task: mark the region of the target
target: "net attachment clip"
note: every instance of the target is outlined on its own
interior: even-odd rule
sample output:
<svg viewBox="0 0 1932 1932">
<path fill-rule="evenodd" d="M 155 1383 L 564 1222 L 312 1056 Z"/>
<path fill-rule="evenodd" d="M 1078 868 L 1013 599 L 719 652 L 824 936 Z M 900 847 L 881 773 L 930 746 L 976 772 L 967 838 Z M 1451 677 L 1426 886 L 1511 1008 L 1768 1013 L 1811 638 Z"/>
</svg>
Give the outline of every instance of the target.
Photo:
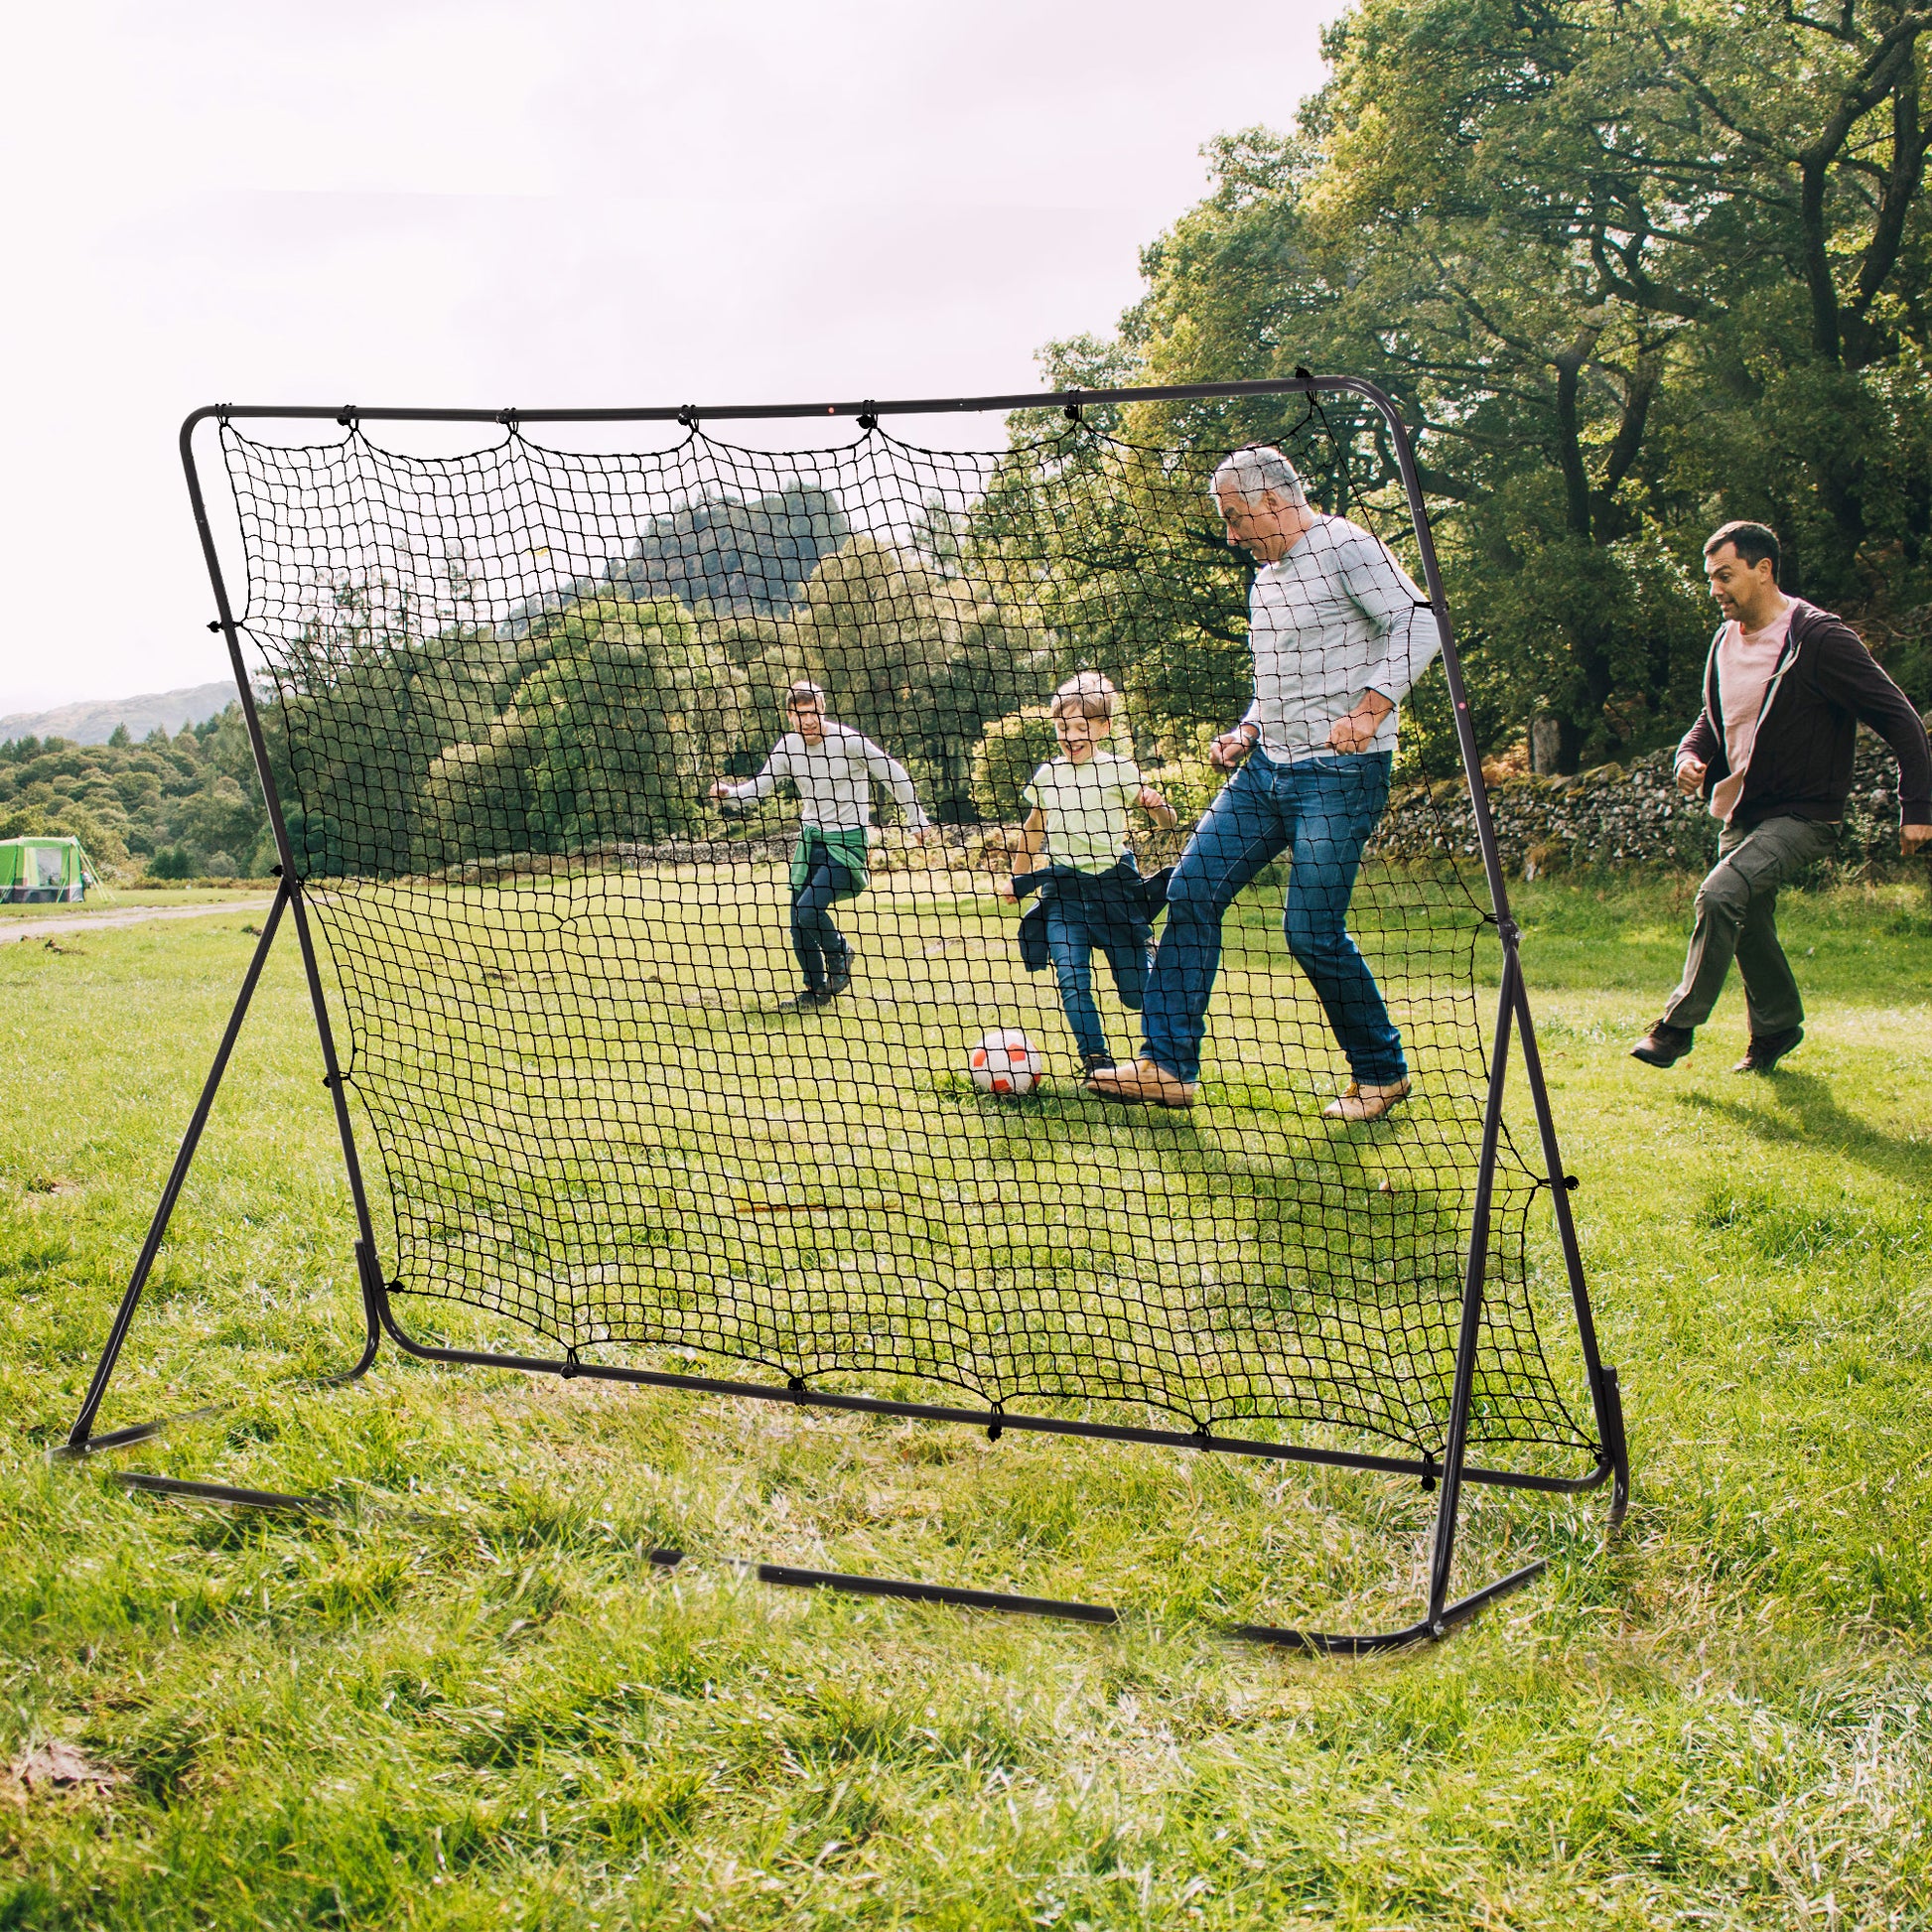
<svg viewBox="0 0 1932 1932">
<path fill-rule="evenodd" d="M 792 1375 L 787 1378 L 786 1388 L 795 1398 L 802 1401 L 807 1393 L 807 1386 L 804 1378 L 799 1375 Z"/>
<path fill-rule="evenodd" d="M 217 618 L 208 621 L 206 628 L 211 633 L 219 633 L 223 628 L 221 621 Z"/>
<path fill-rule="evenodd" d="M 520 433 L 520 411 L 514 406 L 509 406 L 498 412 L 496 420 L 514 435 Z"/>
<path fill-rule="evenodd" d="M 559 1372 L 562 1378 L 566 1380 L 573 1379 L 583 1371 L 576 1344 L 566 1346 L 563 1360 Z"/>
<path fill-rule="evenodd" d="M 1004 1433 L 1004 1404 L 996 1400 L 991 1405 L 991 1418 L 986 1431 L 989 1442 L 998 1442 Z"/>
<path fill-rule="evenodd" d="M 684 405 L 677 410 L 676 419 L 680 425 L 688 430 L 695 430 L 699 425 L 699 409 L 694 405 Z"/>
<path fill-rule="evenodd" d="M 339 426 L 353 430 L 357 427 L 359 416 L 358 407 L 350 403 L 344 406 L 337 419 Z"/>
<path fill-rule="evenodd" d="M 1431 1451 L 1424 1449 L 1422 1456 L 1423 1468 L 1420 1480 L 1421 1489 L 1425 1493 L 1431 1493 L 1436 1489 L 1441 1470 L 1441 1466 Z"/>
<path fill-rule="evenodd" d="M 1073 389 L 1066 392 L 1067 398 L 1062 407 L 1062 415 L 1068 423 L 1076 426 L 1084 423 L 1083 408 L 1078 389 Z"/>
<path fill-rule="evenodd" d="M 869 433 L 876 430 L 878 426 L 877 403 L 869 399 L 862 404 L 856 420 L 860 428 Z"/>
</svg>

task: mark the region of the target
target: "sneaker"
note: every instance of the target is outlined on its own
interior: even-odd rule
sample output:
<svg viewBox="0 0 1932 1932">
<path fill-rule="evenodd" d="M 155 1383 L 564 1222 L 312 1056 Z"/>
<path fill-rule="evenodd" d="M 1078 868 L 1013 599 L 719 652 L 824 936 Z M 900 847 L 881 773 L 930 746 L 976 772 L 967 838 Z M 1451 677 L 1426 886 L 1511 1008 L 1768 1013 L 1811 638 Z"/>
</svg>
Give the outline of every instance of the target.
<svg viewBox="0 0 1932 1932">
<path fill-rule="evenodd" d="M 1781 1059 L 1797 1046 L 1804 1037 L 1802 1026 L 1766 1035 L 1751 1035 L 1745 1054 L 1731 1069 L 1736 1073 L 1768 1074 L 1773 1071 Z"/>
<path fill-rule="evenodd" d="M 1653 1066 L 1668 1068 L 1691 1051 L 1694 1038 L 1693 1030 L 1674 1027 L 1660 1020 L 1630 1050 L 1631 1056 Z"/>
<path fill-rule="evenodd" d="M 1150 1104 L 1178 1109 L 1190 1108 L 1195 1102 L 1198 1082 L 1184 1081 L 1150 1059 L 1141 1058 L 1128 1063 L 1094 1068 L 1088 1079 L 1089 1090 L 1105 1098 L 1128 1104 Z"/>
<path fill-rule="evenodd" d="M 823 996 L 827 999 L 834 998 L 849 990 L 852 978 L 853 950 L 849 947 L 835 962 L 828 961 L 826 986 Z"/>
<path fill-rule="evenodd" d="M 1371 1122 L 1382 1118 L 1407 1097 L 1411 1090 L 1411 1081 L 1406 1077 L 1395 1082 L 1381 1085 L 1351 1082 L 1342 1096 L 1322 1109 L 1324 1117 L 1351 1122 Z"/>
</svg>

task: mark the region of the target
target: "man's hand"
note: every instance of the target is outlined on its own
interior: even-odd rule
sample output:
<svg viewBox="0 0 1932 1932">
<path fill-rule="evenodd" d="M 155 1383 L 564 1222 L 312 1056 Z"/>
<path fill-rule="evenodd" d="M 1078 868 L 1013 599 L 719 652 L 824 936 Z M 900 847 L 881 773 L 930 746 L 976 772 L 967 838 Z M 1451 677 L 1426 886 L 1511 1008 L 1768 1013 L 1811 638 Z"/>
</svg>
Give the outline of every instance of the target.
<svg viewBox="0 0 1932 1932">
<path fill-rule="evenodd" d="M 1241 725 L 1215 739 L 1209 747 L 1209 760 L 1217 769 L 1232 770 L 1243 761 L 1257 741 L 1259 734 L 1257 729 Z"/>
<path fill-rule="evenodd" d="M 940 829 L 936 826 L 928 823 L 913 834 L 915 842 L 921 846 L 928 846 L 938 841 L 941 836 Z"/>
<path fill-rule="evenodd" d="M 1701 792 L 1708 767 L 1706 762 L 1691 757 L 1685 757 L 1678 761 L 1675 773 L 1676 781 L 1680 789 L 1688 796 L 1696 796 Z"/>
<path fill-rule="evenodd" d="M 730 797 L 734 788 L 728 781 L 720 779 L 711 785 L 708 795 L 713 803 L 724 804 Z"/>
<path fill-rule="evenodd" d="M 1932 840 L 1932 823 L 1901 826 L 1901 854 L 1907 857 L 1925 849 Z"/>
<path fill-rule="evenodd" d="M 1391 700 L 1381 693 L 1369 690 L 1353 710 L 1335 723 L 1328 737 L 1329 748 L 1340 755 L 1355 755 L 1369 749 L 1380 726 L 1395 708 Z"/>
<path fill-rule="evenodd" d="M 1018 904 L 1018 894 L 1013 879 L 1009 877 L 998 882 L 996 889 L 1000 897 L 1010 904 Z"/>
</svg>

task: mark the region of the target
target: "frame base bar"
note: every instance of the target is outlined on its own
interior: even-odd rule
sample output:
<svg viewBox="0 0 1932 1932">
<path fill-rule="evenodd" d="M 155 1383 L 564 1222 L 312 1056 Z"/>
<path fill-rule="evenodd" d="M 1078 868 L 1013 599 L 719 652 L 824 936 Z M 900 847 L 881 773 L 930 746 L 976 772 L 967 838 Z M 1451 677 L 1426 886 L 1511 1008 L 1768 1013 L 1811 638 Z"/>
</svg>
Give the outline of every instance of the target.
<svg viewBox="0 0 1932 1932">
<path fill-rule="evenodd" d="M 338 1514 L 342 1505 L 334 1498 L 307 1496 L 181 1479 L 138 1471 L 116 1471 L 109 1479 L 122 1487 L 139 1492 L 275 1512 L 318 1515 Z"/>
<path fill-rule="evenodd" d="M 390 1304 L 394 1285 L 386 1285 L 377 1309 L 387 1333 L 405 1353 L 427 1362 L 600 1380 L 710 1395 L 729 1395 L 811 1408 L 958 1424 L 988 1429 L 1181 1448 L 1201 1451 L 1411 1476 L 1433 1483 L 1443 1472 L 1440 1461 L 1282 1444 L 1196 1432 L 1107 1424 L 999 1411 L 900 1401 L 721 1378 L 441 1346 L 417 1340 L 401 1326 Z M 1560 1493 L 1579 1493 L 1600 1486 L 1612 1473 L 1611 1458 L 1599 1448 L 1593 1469 L 1582 1477 L 1558 1477 L 1463 1465 L 1460 1478 L 1466 1482 Z"/>
<path fill-rule="evenodd" d="M 1231 1634 L 1244 1640 L 1325 1654 L 1366 1655 L 1442 1637 L 1456 1625 L 1471 1618 L 1492 1600 L 1526 1586 L 1548 1569 L 1548 1559 L 1540 1559 L 1449 1605 L 1434 1622 L 1426 1620 L 1393 1632 L 1349 1635 L 1302 1631 L 1267 1625 L 1246 1624 L 1233 1627 Z"/>
<path fill-rule="evenodd" d="M 860 1575 L 829 1573 L 783 1565 L 759 1563 L 750 1568 L 759 1582 L 789 1587 L 819 1587 L 847 1593 L 1074 1620 L 1090 1624 L 1111 1625 L 1119 1621 L 1118 1611 L 1108 1606 Z"/>
</svg>

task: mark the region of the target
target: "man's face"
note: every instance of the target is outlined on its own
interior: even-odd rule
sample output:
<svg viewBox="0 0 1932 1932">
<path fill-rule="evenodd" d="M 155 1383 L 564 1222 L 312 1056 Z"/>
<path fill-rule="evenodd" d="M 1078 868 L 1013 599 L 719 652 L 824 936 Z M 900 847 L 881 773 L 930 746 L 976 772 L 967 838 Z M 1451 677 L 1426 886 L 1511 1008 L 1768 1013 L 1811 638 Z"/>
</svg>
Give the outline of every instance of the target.
<svg viewBox="0 0 1932 1932">
<path fill-rule="evenodd" d="M 1713 596 L 1728 621 L 1749 621 L 1776 593 L 1771 562 L 1767 557 L 1754 564 L 1744 562 L 1731 542 L 1727 542 L 1705 560 L 1706 575 Z"/>
<path fill-rule="evenodd" d="M 1245 550 L 1263 562 L 1274 562 L 1285 556 L 1307 523 L 1300 506 L 1274 492 L 1251 498 L 1236 488 L 1224 486 L 1215 491 L 1217 503 L 1226 525 L 1228 545 Z"/>
<path fill-rule="evenodd" d="M 786 709 L 791 728 L 809 744 L 817 742 L 823 735 L 824 716 L 822 707 L 817 700 L 789 700 Z"/>
</svg>

